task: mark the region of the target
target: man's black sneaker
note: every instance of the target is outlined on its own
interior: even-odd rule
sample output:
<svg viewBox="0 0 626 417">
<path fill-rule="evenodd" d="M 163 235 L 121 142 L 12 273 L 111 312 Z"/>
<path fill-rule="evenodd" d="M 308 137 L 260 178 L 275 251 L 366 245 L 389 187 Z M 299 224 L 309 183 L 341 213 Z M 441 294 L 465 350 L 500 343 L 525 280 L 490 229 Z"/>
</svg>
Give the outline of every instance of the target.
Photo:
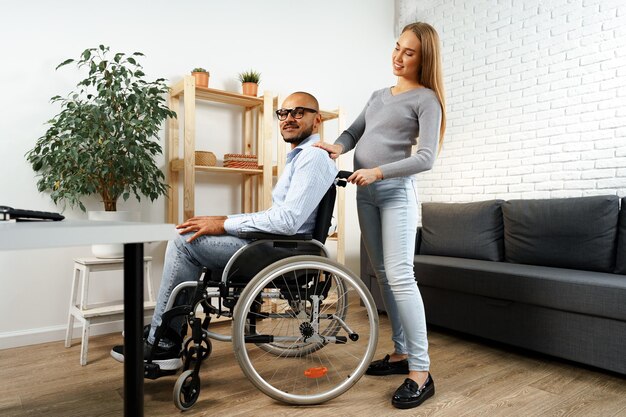
<svg viewBox="0 0 626 417">
<path fill-rule="evenodd" d="M 152 357 L 152 363 L 159 365 L 160 369 L 164 371 L 175 371 L 183 367 L 183 363 L 181 356 L 181 348 L 178 346 L 173 346 L 170 348 L 163 348 L 157 345 Z M 117 346 L 113 347 L 110 353 L 113 358 L 119 362 L 124 362 L 124 349 L 122 344 Z M 144 342 L 144 362 L 149 355 L 152 345 L 147 342 Z"/>
</svg>

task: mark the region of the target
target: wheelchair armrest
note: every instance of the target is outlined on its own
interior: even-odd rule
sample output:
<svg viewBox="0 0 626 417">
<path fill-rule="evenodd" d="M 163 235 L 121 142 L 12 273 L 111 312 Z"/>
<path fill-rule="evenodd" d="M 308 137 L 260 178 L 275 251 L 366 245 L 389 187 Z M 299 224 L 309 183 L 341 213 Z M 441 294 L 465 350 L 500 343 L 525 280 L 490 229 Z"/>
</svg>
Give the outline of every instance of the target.
<svg viewBox="0 0 626 417">
<path fill-rule="evenodd" d="M 290 235 L 283 235 L 266 233 L 258 232 L 244 232 L 239 234 L 239 238 L 240 237 L 244 239 L 259 240 L 288 241 L 308 241 L 314 239 L 311 233 L 300 234 Z"/>
</svg>

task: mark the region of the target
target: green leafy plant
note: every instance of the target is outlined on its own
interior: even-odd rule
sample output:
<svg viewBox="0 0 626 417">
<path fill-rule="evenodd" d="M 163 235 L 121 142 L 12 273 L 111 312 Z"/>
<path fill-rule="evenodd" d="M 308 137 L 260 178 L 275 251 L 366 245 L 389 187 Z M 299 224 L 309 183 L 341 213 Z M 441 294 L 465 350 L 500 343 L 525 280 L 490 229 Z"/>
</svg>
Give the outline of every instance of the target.
<svg viewBox="0 0 626 417">
<path fill-rule="evenodd" d="M 115 211 L 117 201 L 121 197 L 126 201 L 132 193 L 140 201 L 140 195 L 145 195 L 153 201 L 167 191 L 163 173 L 156 164 L 153 158 L 163 152 L 158 140 L 158 134 L 162 124 L 168 117 L 176 117 L 176 113 L 166 106 L 165 98 L 168 88 L 163 78 L 147 81 L 137 58 L 144 54 L 137 52 L 131 54 L 117 53 L 109 59 L 109 47 L 102 45 L 83 51 L 78 60 L 68 59 L 58 65 L 58 69 L 74 62 L 79 69 L 88 69 L 88 76 L 77 84 L 77 88 L 65 97 L 58 96 L 52 97 L 51 102 L 60 104 L 62 110 L 47 123 L 49 127 L 45 134 L 37 140 L 35 147 L 26 154 L 28 160 L 41 178 L 37 182 L 38 191 L 49 192 L 55 204 L 67 203 L 72 207 L 78 205 L 83 212 L 87 210 L 81 201 L 81 197 L 96 194 L 101 196 L 106 211 Z"/>
<path fill-rule="evenodd" d="M 209 72 L 205 69 L 200 67 L 196 67 L 198 68 L 194 68 L 191 72 L 193 73 L 194 72 L 200 72 L 207 73 Z"/>
<path fill-rule="evenodd" d="M 258 84 L 260 83 L 260 79 L 261 75 L 259 72 L 252 70 L 241 72 L 238 76 L 239 81 L 243 83 L 246 82 L 250 82 Z"/>
</svg>

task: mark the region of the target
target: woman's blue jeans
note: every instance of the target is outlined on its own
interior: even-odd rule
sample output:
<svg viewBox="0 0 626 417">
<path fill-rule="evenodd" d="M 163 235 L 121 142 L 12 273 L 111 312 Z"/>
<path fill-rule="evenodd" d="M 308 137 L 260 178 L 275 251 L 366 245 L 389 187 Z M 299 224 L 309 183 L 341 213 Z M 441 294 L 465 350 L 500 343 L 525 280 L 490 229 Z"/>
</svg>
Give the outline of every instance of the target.
<svg viewBox="0 0 626 417">
<path fill-rule="evenodd" d="M 375 271 L 392 329 L 392 337 L 396 354 L 408 354 L 409 370 L 414 371 L 428 371 L 430 365 L 424 306 L 415 280 L 413 264 L 417 226 L 417 194 L 415 181 L 410 178 L 402 177 L 381 180 L 357 189 L 357 207 L 361 232 L 370 261 Z"/>
</svg>

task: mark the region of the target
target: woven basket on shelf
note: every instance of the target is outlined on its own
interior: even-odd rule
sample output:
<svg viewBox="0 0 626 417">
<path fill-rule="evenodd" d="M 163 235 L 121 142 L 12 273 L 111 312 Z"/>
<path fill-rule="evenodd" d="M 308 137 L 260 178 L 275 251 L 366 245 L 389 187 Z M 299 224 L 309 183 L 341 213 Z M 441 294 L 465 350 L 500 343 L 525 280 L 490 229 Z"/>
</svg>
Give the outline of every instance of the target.
<svg viewBox="0 0 626 417">
<path fill-rule="evenodd" d="M 195 165 L 206 166 L 215 166 L 216 164 L 216 157 L 214 153 L 207 151 L 195 151 Z"/>
<path fill-rule="evenodd" d="M 258 169 L 258 159 L 257 155 L 235 154 L 224 154 L 224 167 L 235 168 Z"/>
</svg>

